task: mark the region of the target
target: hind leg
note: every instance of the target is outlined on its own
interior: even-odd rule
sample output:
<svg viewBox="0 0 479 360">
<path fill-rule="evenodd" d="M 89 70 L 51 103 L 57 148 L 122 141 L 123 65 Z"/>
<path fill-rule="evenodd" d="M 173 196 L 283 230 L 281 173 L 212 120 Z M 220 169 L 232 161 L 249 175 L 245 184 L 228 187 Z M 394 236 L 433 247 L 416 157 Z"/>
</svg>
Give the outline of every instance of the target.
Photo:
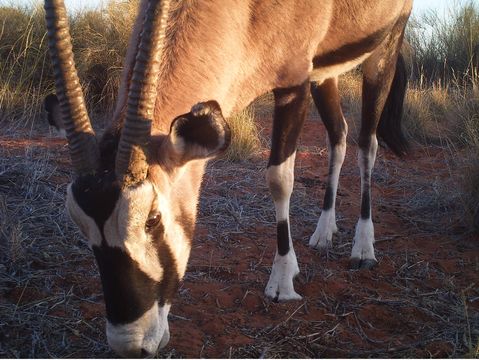
<svg viewBox="0 0 479 360">
<path fill-rule="evenodd" d="M 275 106 L 271 152 L 266 175 L 267 182 L 273 199 L 276 212 L 277 230 L 277 249 L 274 259 L 270 278 L 265 290 L 265 295 L 278 300 L 297 300 L 302 298 L 294 291 L 293 278 L 300 272 L 294 250 L 290 231 L 289 212 L 289 204 L 294 182 L 294 164 L 298 137 L 305 119 L 308 101 L 308 93 L 309 81 L 299 86 L 286 89 L 278 89 L 274 90 Z"/>
<path fill-rule="evenodd" d="M 337 230 L 335 214 L 335 205 L 340 172 L 345 157 L 346 149 L 346 139 L 348 128 L 341 109 L 337 78 L 333 78 L 325 81 L 321 84 L 312 83 L 311 88 L 311 93 L 316 106 L 328 133 L 329 167 L 327 185 L 321 214 L 315 231 L 311 237 L 309 243 L 311 247 L 323 249 L 331 247 L 332 243 L 332 236 Z"/>
<path fill-rule="evenodd" d="M 359 147 L 358 157 L 361 179 L 361 197 L 360 218 L 357 222 L 351 255 L 350 264 L 352 269 L 365 268 L 370 269 L 377 264 L 374 247 L 374 226 L 372 221 L 371 198 L 371 176 L 375 161 L 378 144 L 376 132 L 380 118 L 390 91 L 395 72 L 399 49 L 402 39 L 402 32 L 398 34 L 389 36 L 383 45 L 379 48 L 363 63 L 362 120 L 358 143 Z"/>
</svg>

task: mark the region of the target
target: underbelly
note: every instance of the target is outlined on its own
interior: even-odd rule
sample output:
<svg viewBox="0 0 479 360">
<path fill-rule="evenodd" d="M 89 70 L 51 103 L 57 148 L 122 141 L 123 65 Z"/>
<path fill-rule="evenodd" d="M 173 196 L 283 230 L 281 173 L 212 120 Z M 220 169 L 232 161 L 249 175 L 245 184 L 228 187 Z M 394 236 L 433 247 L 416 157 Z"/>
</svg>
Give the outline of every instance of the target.
<svg viewBox="0 0 479 360">
<path fill-rule="evenodd" d="M 354 59 L 345 61 L 341 63 L 334 64 L 321 66 L 316 68 L 311 71 L 310 76 L 310 81 L 315 82 L 319 84 L 323 83 L 326 79 L 334 78 L 355 68 L 355 67 L 359 65 L 372 54 L 368 52 Z"/>
</svg>

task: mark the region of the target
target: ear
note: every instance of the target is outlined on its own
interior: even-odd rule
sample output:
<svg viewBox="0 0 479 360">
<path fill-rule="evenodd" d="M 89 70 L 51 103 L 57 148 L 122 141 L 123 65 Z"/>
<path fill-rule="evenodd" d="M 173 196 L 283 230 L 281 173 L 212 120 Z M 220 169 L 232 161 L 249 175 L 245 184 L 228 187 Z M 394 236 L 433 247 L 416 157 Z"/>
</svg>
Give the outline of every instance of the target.
<svg viewBox="0 0 479 360">
<path fill-rule="evenodd" d="M 57 96 L 54 94 L 49 94 L 44 101 L 44 107 L 49 125 L 56 128 L 57 131 L 63 130 L 63 125 L 61 117 L 59 102 Z"/>
<path fill-rule="evenodd" d="M 225 151 L 230 143 L 231 136 L 230 129 L 223 116 L 219 105 L 216 101 L 201 102 L 192 107 L 191 111 L 178 117 L 173 121 L 168 138 L 175 158 L 182 163 L 196 159 L 206 159 L 216 156 Z"/>
</svg>

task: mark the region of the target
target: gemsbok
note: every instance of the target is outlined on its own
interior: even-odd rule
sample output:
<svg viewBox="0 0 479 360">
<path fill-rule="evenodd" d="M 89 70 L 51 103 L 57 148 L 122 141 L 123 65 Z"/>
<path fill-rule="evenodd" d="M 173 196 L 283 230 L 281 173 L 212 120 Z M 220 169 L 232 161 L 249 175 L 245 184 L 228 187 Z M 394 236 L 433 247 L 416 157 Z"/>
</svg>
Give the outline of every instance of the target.
<svg viewBox="0 0 479 360">
<path fill-rule="evenodd" d="M 117 102 L 110 124 L 101 139 L 97 139 L 90 122 L 74 62 L 66 10 L 62 0 L 45 0 L 47 29 L 58 100 L 45 103 L 49 115 L 58 113 L 65 127 L 76 178 L 67 189 L 66 206 L 71 217 L 88 240 L 99 268 L 106 306 L 106 331 L 109 345 L 121 356 L 148 356 L 165 346 L 169 340 L 168 313 L 180 281 L 185 273 L 194 233 L 199 193 L 206 162 L 226 149 L 230 140 L 230 131 L 224 118 L 246 106 L 261 94 L 273 90 L 275 103 L 272 143 L 266 176 L 276 210 L 277 228 L 277 248 L 265 294 L 279 301 L 301 299 L 294 289 L 293 279 L 299 271 L 290 231 L 289 204 L 294 178 L 294 165 L 297 142 L 309 105 L 310 91 L 328 132 L 329 143 L 329 175 L 321 215 L 308 245 L 314 248 L 329 248 L 336 230 L 335 203 L 340 171 L 345 156 L 347 127 L 341 108 L 337 77 L 362 63 L 363 79 L 362 112 L 358 157 L 361 179 L 361 207 L 351 254 L 351 268 L 372 268 L 376 263 L 371 205 L 371 175 L 378 145 L 377 135 L 399 156 L 408 149 L 401 131 L 401 118 L 407 78 L 400 50 L 406 23 L 412 7 L 412 0 L 324 0 L 320 1 L 270 0 L 174 0 L 168 1 L 142 0 L 128 48 Z"/>
</svg>

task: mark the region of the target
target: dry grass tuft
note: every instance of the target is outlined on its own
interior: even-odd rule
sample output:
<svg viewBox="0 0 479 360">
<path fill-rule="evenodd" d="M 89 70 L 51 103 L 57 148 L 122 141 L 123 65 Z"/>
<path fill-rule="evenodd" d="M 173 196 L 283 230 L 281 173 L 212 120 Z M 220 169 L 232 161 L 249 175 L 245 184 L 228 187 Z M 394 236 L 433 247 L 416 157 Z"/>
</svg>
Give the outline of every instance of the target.
<svg viewBox="0 0 479 360">
<path fill-rule="evenodd" d="M 250 106 L 230 117 L 227 121 L 231 130 L 232 136 L 230 145 L 224 156 L 228 161 L 239 161 L 251 159 L 261 149 L 260 130 L 255 119 L 254 112 Z"/>
<path fill-rule="evenodd" d="M 478 94 L 476 82 L 470 86 L 449 83 L 445 85 L 438 83 L 428 86 L 423 83 L 414 84 L 408 89 L 405 116 L 406 129 L 411 137 L 424 144 L 433 144 L 446 145 L 450 143 L 460 146 L 478 147 L 479 143 L 479 118 L 478 114 L 479 106 Z"/>
</svg>

